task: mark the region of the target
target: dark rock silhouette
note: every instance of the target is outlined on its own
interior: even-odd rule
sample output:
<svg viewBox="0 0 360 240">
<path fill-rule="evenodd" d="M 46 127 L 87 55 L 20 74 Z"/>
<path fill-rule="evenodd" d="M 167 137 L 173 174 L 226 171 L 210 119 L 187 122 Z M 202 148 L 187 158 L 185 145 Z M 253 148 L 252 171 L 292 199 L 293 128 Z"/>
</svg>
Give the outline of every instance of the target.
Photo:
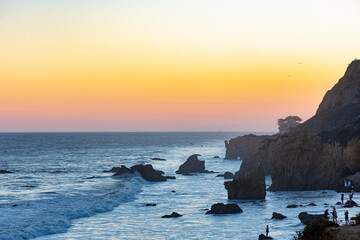
<svg viewBox="0 0 360 240">
<path fill-rule="evenodd" d="M 360 61 L 356 60 L 350 64 L 343 78 L 326 94 L 317 111 L 316 115 L 287 134 L 258 137 L 239 137 L 226 142 L 227 154 L 228 158 L 242 157 L 243 161 L 240 171 L 245 171 L 260 164 L 266 175 L 271 172 L 272 184 L 268 190 L 273 191 L 299 191 L 329 189 L 344 191 L 343 182 L 345 178 L 360 171 L 360 124 Z M 360 186 L 355 189 L 360 191 Z"/>
<path fill-rule="evenodd" d="M 110 171 L 110 172 L 114 172 L 115 174 L 112 176 L 116 176 L 125 174 L 129 173 L 127 174 L 132 174 L 133 172 L 132 170 L 123 165 L 120 166 L 122 167 L 113 167 Z"/>
<path fill-rule="evenodd" d="M 289 205 L 287 205 L 286 208 L 295 208 L 299 207 L 299 205 L 293 204 Z"/>
<path fill-rule="evenodd" d="M 287 218 L 287 217 L 279 213 L 275 212 L 273 212 L 271 220 L 272 219 L 277 219 L 281 220 Z"/>
<path fill-rule="evenodd" d="M 318 205 L 314 203 L 310 203 L 310 204 L 307 205 L 309 206 L 316 206 Z"/>
<path fill-rule="evenodd" d="M 265 180 L 265 176 L 260 166 L 254 168 L 247 172 L 238 172 L 234 177 L 232 181 L 226 182 L 224 184 L 227 190 L 229 199 L 257 200 L 265 199 L 266 191 Z"/>
<path fill-rule="evenodd" d="M 225 172 L 224 175 L 224 179 L 233 179 L 234 178 L 234 174 L 230 172 Z"/>
<path fill-rule="evenodd" d="M 171 212 L 173 213 L 169 215 L 165 215 L 160 218 L 176 218 L 181 217 L 184 215 L 180 215 L 180 214 L 176 212 Z"/>
<path fill-rule="evenodd" d="M 211 171 L 205 170 L 205 161 L 202 161 L 198 160 L 198 154 L 193 154 L 182 164 L 176 172 L 178 174 L 182 174 L 187 175 L 193 173 L 214 173 Z"/>
<path fill-rule="evenodd" d="M 343 207 L 346 208 L 358 207 L 358 205 L 355 201 L 351 200 L 347 200 L 349 201 L 346 201 Z"/>
<path fill-rule="evenodd" d="M 220 158 L 220 157 L 216 155 L 217 156 L 212 157 L 215 158 Z"/>
<path fill-rule="evenodd" d="M 264 235 L 265 234 L 260 234 L 258 238 L 258 240 L 263 240 L 270 239 L 274 239 L 272 237 Z"/>
<path fill-rule="evenodd" d="M 148 203 L 144 206 L 156 206 L 157 204 L 152 203 Z"/>
<path fill-rule="evenodd" d="M 161 181 L 165 181 L 168 179 L 175 179 L 175 177 L 171 176 L 163 176 L 164 172 L 159 170 L 155 170 L 151 164 L 144 165 L 140 164 L 139 165 L 135 165 L 130 168 L 130 169 L 123 165 L 120 167 L 114 167 L 108 172 L 114 172 L 114 176 L 119 176 L 125 174 L 132 174 L 135 172 L 139 172 L 142 177 L 143 178 L 148 181 L 155 181 L 153 182 Z"/>
<path fill-rule="evenodd" d="M 354 60 L 348 67 L 344 75 L 333 88 L 326 93 L 315 115 L 297 128 L 300 130 L 305 130 L 314 134 L 338 128 L 357 118 L 360 114 L 360 60 Z"/>
<path fill-rule="evenodd" d="M 0 170 L 0 174 L 8 174 L 13 173 L 13 172 L 6 170 Z"/>
<path fill-rule="evenodd" d="M 304 223 L 306 225 L 312 224 L 314 222 L 318 221 L 322 219 L 326 219 L 324 215 L 325 214 L 309 214 L 306 212 L 301 212 L 298 216 L 298 217 L 302 223 Z"/>
<path fill-rule="evenodd" d="M 240 213 L 244 211 L 236 204 L 234 204 L 228 203 L 230 204 L 216 203 L 218 204 L 214 204 L 211 206 L 211 210 L 207 211 L 206 214 L 229 214 Z"/>
<path fill-rule="evenodd" d="M 166 159 L 162 158 L 151 158 L 151 160 L 158 161 L 166 161 Z"/>
</svg>

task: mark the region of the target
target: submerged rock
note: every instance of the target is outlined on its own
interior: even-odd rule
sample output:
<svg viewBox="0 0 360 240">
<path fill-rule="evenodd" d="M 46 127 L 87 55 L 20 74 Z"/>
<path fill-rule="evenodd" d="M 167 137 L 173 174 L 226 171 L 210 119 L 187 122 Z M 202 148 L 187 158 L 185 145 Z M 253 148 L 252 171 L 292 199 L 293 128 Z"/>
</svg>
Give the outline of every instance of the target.
<svg viewBox="0 0 360 240">
<path fill-rule="evenodd" d="M 198 158 L 199 154 L 193 154 L 182 164 L 176 172 L 177 174 L 181 174 L 185 175 L 198 172 L 199 173 L 214 173 L 211 171 L 205 170 L 205 161 L 202 161 L 198 160 Z"/>
<path fill-rule="evenodd" d="M 279 213 L 275 212 L 273 212 L 271 220 L 272 219 L 277 219 L 281 220 L 287 218 L 287 217 Z"/>
<path fill-rule="evenodd" d="M 219 156 L 215 156 L 212 158 L 221 158 Z"/>
<path fill-rule="evenodd" d="M 322 219 L 326 219 L 324 215 L 325 214 L 309 214 L 306 212 L 301 212 L 298 216 L 299 220 L 306 225 L 312 224 L 312 223 Z"/>
<path fill-rule="evenodd" d="M 169 215 L 165 215 L 160 218 L 174 218 L 181 217 L 184 215 L 180 215 L 180 214 L 176 212 L 171 212 L 173 213 Z"/>
<path fill-rule="evenodd" d="M 158 161 L 166 161 L 166 159 L 162 158 L 151 158 L 151 160 Z"/>
<path fill-rule="evenodd" d="M 265 180 L 265 176 L 260 166 L 259 166 L 247 172 L 238 172 L 235 176 L 232 181 L 226 182 L 224 184 L 226 189 L 228 193 L 228 198 L 231 199 L 255 200 L 260 200 L 265 199 L 266 191 Z"/>
<path fill-rule="evenodd" d="M 213 204 L 211 207 L 211 210 L 207 211 L 206 214 L 230 214 L 239 213 L 243 212 L 241 208 L 236 204 L 228 203 L 230 204 L 218 203 L 217 204 Z"/>
<path fill-rule="evenodd" d="M 318 205 L 314 203 L 310 203 L 310 204 L 307 205 L 309 206 L 316 206 Z"/>
<path fill-rule="evenodd" d="M 156 206 L 157 204 L 152 203 L 148 203 L 144 206 Z"/>
<path fill-rule="evenodd" d="M 296 208 L 300 206 L 296 204 L 290 204 L 292 205 L 287 205 L 286 208 Z"/>
<path fill-rule="evenodd" d="M 13 172 L 6 170 L 0 170 L 0 174 L 8 174 L 13 173 Z"/>
</svg>

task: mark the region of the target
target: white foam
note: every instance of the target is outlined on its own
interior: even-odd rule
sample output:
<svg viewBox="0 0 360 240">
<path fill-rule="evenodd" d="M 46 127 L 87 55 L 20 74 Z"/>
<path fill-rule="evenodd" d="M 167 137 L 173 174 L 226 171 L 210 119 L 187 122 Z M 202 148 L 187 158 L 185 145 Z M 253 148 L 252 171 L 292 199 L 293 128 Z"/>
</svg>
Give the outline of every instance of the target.
<svg viewBox="0 0 360 240">
<path fill-rule="evenodd" d="M 138 176 L 134 177 L 118 178 L 113 178 L 105 180 L 89 189 L 72 192 L 58 192 L 55 194 L 44 194 L 44 198 L 28 201 L 18 202 L 16 207 L 8 206 L 1 208 L 0 215 L 0 240 L 12 240 L 29 239 L 41 236 L 52 234 L 65 232 L 71 225 L 71 220 L 79 218 L 88 217 L 100 213 L 112 210 L 124 202 L 134 200 L 135 194 L 139 192 L 144 181 Z"/>
</svg>

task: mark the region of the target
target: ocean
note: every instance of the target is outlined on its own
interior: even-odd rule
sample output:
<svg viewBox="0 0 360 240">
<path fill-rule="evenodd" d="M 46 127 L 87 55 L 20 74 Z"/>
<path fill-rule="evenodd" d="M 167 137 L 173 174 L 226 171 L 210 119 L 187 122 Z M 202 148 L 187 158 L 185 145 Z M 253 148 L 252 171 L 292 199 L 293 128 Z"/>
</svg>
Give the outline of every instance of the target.
<svg viewBox="0 0 360 240">
<path fill-rule="evenodd" d="M 0 169 L 11 170 L 13 174 L 0 174 L 0 240 L 40 239 L 45 240 L 74 239 L 243 239 L 257 239 L 259 234 L 264 233 L 266 225 L 270 225 L 270 235 L 275 239 L 292 239 L 296 232 L 304 228 L 297 217 L 300 212 L 323 213 L 325 209 L 339 201 L 340 195 L 333 191 L 285 192 L 267 192 L 266 201 L 254 201 L 228 200 L 223 178 L 215 176 L 228 170 L 234 173 L 239 170 L 241 160 L 224 160 L 225 152 L 224 141 L 245 133 L 214 132 L 210 133 L 177 133 L 0 133 Z M 138 175 L 130 176 L 112 177 L 112 173 L 104 172 L 115 166 L 142 164 L 152 164 L 155 169 L 164 171 L 165 175 L 176 176 L 176 179 L 165 182 L 147 182 Z M 201 154 L 199 160 L 205 160 L 205 168 L 219 173 L 201 173 L 190 176 L 176 175 L 175 171 L 191 154 Z M 206 209 L 219 202 L 226 203 L 237 203 L 244 212 L 239 214 L 227 215 L 205 215 Z M 283 220 L 271 220 L 272 212 L 279 212 L 288 217 Z M 177 212 L 184 217 L 172 219 L 165 219 L 160 216 Z M 304 204 L 304 207 L 293 209 L 285 208 L 290 204 Z M 339 219 L 344 220 L 344 209 L 338 208 Z M 349 210 L 351 216 L 358 212 L 357 208 Z M 150 158 L 166 158 L 166 161 L 155 161 Z M 267 185 L 272 184 L 269 175 L 266 179 Z M 354 200 L 360 202 L 360 197 L 355 194 Z M 318 206 L 306 206 L 313 202 Z M 150 202 L 157 206 L 146 206 Z"/>
</svg>

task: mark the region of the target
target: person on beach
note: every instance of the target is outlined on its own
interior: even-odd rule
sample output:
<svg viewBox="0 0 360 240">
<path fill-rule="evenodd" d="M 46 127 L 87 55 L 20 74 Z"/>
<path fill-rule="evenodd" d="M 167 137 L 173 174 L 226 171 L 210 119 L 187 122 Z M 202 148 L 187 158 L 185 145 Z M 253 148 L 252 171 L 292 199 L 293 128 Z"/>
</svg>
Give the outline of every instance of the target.
<svg viewBox="0 0 360 240">
<path fill-rule="evenodd" d="M 324 216 L 327 220 L 329 216 L 329 209 L 326 209 L 324 213 Z"/>
<path fill-rule="evenodd" d="M 341 197 L 341 203 L 344 204 L 344 194 L 342 192 Z"/>
<path fill-rule="evenodd" d="M 344 214 L 345 216 L 345 224 L 347 225 L 349 222 L 349 213 L 347 209 Z"/>
<path fill-rule="evenodd" d="M 350 193 L 352 194 L 349 194 L 349 200 L 352 201 L 354 193 Z"/>
<path fill-rule="evenodd" d="M 336 223 L 337 223 L 337 214 L 336 209 L 334 206 L 333 209 L 332 214 L 333 218 L 333 222 Z"/>
<path fill-rule="evenodd" d="M 266 235 L 268 238 L 269 230 L 269 225 L 266 225 Z"/>
</svg>

